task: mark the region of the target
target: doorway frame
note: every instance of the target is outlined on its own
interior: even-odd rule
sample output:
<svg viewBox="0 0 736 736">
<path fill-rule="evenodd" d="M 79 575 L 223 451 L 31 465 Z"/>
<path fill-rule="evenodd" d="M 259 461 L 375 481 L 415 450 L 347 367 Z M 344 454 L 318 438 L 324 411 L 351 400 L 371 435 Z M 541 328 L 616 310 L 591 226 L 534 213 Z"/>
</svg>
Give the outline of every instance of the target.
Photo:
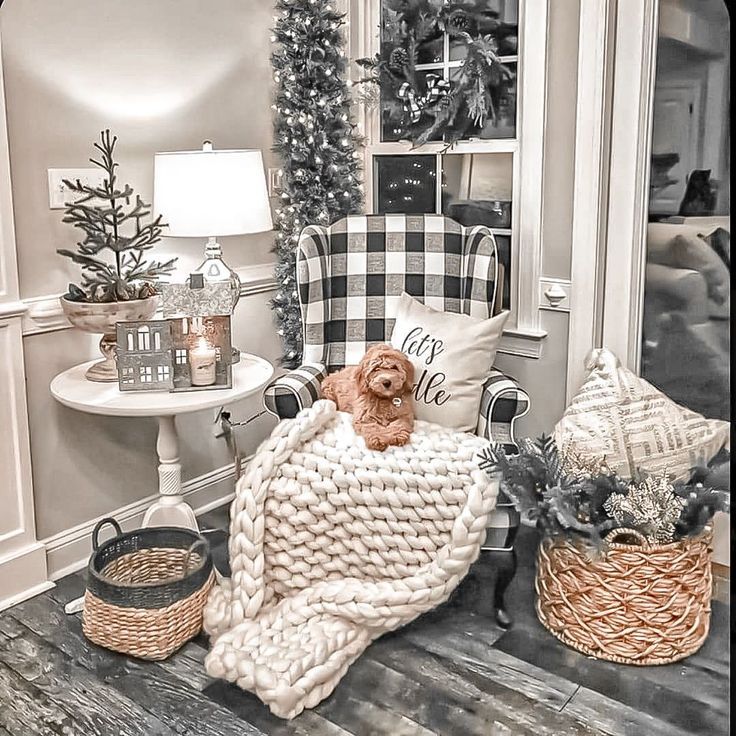
<svg viewBox="0 0 736 736">
<path fill-rule="evenodd" d="M 572 281 L 575 287 L 571 302 L 566 397 L 569 403 L 586 375 L 585 359 L 591 349 L 605 345 L 632 371 L 639 372 L 643 307 L 642 303 L 650 168 L 651 136 L 654 101 L 659 0 L 588 0 L 581 4 L 579 35 L 578 82 L 575 154 L 575 190 L 573 208 Z"/>
</svg>

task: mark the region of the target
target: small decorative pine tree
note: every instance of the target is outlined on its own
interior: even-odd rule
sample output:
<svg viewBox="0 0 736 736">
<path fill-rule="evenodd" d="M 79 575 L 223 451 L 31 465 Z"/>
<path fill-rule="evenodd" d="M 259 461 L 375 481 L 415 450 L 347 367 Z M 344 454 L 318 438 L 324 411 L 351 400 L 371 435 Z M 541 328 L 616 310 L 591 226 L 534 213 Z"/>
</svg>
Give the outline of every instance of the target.
<svg viewBox="0 0 736 736">
<path fill-rule="evenodd" d="M 341 34 L 344 16 L 334 10 L 330 0 L 276 0 L 276 10 L 281 12 L 276 18 L 273 39 L 277 44 L 272 56 L 276 89 L 274 109 L 274 149 L 282 159 L 282 184 L 280 206 L 276 209 L 275 238 L 277 292 L 271 303 L 275 313 L 283 345 L 282 363 L 289 368 L 299 364 L 302 354 L 301 318 L 296 281 L 296 249 L 300 232 L 308 224 L 328 225 L 346 215 L 360 211 L 363 199 L 359 179 L 360 155 L 356 150 L 355 127 L 350 118 L 350 102 L 345 75 L 346 65 Z"/>
<path fill-rule="evenodd" d="M 160 238 L 163 225 L 160 215 L 143 225 L 144 220 L 151 215 L 150 207 L 137 194 L 133 205 L 129 202 L 135 191 L 127 184 L 119 190 L 115 171 L 118 165 L 114 160 L 114 149 L 118 138 L 106 130 L 101 132 L 99 143 L 93 143 L 102 160 L 90 159 L 91 163 L 103 169 L 106 176 L 101 186 L 89 186 L 77 181 L 64 180 L 65 186 L 80 197 L 66 205 L 66 214 L 62 221 L 80 229 L 86 237 L 77 244 L 76 251 L 58 248 L 57 252 L 83 267 L 81 286 L 70 284 L 66 299 L 81 302 L 113 302 L 145 298 L 155 293 L 154 283 L 161 276 L 173 272 L 176 257 L 165 262 L 143 260 L 143 256 Z M 107 260 L 99 256 L 107 250 L 115 256 Z M 94 202 L 105 202 L 102 206 Z"/>
</svg>

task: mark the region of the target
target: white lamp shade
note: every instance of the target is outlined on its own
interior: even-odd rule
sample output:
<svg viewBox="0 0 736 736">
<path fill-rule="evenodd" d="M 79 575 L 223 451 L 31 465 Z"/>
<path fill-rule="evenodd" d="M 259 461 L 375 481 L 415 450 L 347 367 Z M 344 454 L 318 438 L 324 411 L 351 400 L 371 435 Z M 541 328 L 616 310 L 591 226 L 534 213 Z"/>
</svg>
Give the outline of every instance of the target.
<svg viewBox="0 0 736 736">
<path fill-rule="evenodd" d="M 268 231 L 273 227 L 261 152 L 257 150 L 198 150 L 191 151 L 156 153 L 154 159 L 154 212 L 161 215 L 167 226 L 162 234 L 177 237 L 208 237 L 234 235 Z"/>
</svg>

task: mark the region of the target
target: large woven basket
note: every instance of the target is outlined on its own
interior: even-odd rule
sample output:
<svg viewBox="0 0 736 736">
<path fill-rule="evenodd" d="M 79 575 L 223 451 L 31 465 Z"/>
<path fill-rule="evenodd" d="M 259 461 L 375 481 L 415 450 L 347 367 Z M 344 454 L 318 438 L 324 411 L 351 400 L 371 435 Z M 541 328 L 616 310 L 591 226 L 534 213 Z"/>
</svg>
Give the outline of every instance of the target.
<svg viewBox="0 0 736 736">
<path fill-rule="evenodd" d="M 93 533 L 93 552 L 89 561 L 83 615 L 83 630 L 86 637 L 100 646 L 147 660 L 163 660 L 201 631 L 204 605 L 214 579 L 213 567 L 208 542 L 195 531 L 177 527 L 155 527 L 124 533 L 114 519 L 107 518 L 99 522 Z M 99 531 L 107 523 L 116 529 L 116 536 L 102 544 L 98 542 Z"/>
<path fill-rule="evenodd" d="M 538 549 L 536 582 L 537 600 L 536 609 L 539 620 L 553 635 L 570 647 L 591 656 L 625 664 L 646 665 L 667 664 L 684 658 L 697 651 L 703 643 L 709 631 L 712 588 L 711 554 L 712 531 L 708 529 L 698 536 L 667 544 L 649 545 L 641 535 L 632 530 L 616 530 L 615 539 L 626 538 L 637 543 L 627 543 L 609 540 L 605 554 L 596 559 L 580 545 L 567 540 L 543 539 Z"/>
</svg>

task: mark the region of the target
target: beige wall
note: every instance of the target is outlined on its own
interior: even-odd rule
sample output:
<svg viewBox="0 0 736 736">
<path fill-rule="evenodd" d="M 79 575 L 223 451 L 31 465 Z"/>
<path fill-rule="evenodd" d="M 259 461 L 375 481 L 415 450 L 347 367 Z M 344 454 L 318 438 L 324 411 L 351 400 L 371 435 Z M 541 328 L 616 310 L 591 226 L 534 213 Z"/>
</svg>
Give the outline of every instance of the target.
<svg viewBox="0 0 736 736">
<path fill-rule="evenodd" d="M 62 292 L 74 274 L 73 269 L 54 249 L 74 244 L 73 232 L 60 222 L 61 210 L 48 210 L 47 167 L 84 167 L 99 129 L 109 127 L 118 134 L 121 175 L 146 198 L 151 197 L 153 152 L 198 147 L 204 138 L 213 138 L 216 147 L 255 147 L 263 149 L 267 167 L 275 163 L 269 150 L 271 139 L 269 54 L 273 4 L 264 0 L 218 0 L 217 6 L 198 0 L 10 0 L 0 10 L 21 289 L 22 298 Z M 95 340 L 72 329 L 24 338 L 38 533 L 43 538 L 144 497 L 155 491 L 155 420 L 109 419 L 88 416 L 57 406 L 48 393 L 48 383 L 57 372 L 96 355 Z M 544 192 L 544 276 L 569 278 L 578 0 L 551 2 L 549 92 Z M 516 428 L 522 436 L 550 430 L 564 408 L 568 315 L 545 311 L 541 323 L 548 333 L 540 360 L 500 355 L 498 365 L 521 381 L 532 396 L 533 410 Z M 183 418 L 181 425 L 184 478 L 191 478 L 226 464 L 228 458 L 223 442 L 212 437 L 211 411 Z M 238 345 L 274 361 L 280 352 L 267 302 L 268 293 L 242 299 L 233 321 Z M 224 240 L 227 259 L 236 266 L 271 260 L 270 235 Z M 198 241 L 168 239 L 163 249 L 181 254 L 183 273 L 196 264 L 202 248 Z M 241 433 L 244 452 L 251 451 L 273 423 L 264 417 Z M 255 397 L 235 407 L 236 417 L 248 416 L 260 408 Z"/>
<path fill-rule="evenodd" d="M 196 148 L 208 137 L 218 148 L 261 147 L 267 166 L 274 165 L 271 147 L 270 52 L 271 3 L 252 0 L 218 0 L 217 7 L 201 0 L 20 0 L 3 3 L 0 19 L 21 298 L 61 293 L 76 275 L 75 267 L 54 253 L 57 248 L 74 246 L 74 230 L 61 222 L 62 211 L 48 208 L 47 169 L 54 167 L 85 167 L 100 129 L 109 127 L 118 137 L 119 176 L 151 202 L 153 153 L 157 151 Z M 69 329 L 24 337 L 38 536 L 42 539 L 156 492 L 155 420 L 93 417 L 60 406 L 49 396 L 49 381 L 60 371 L 97 355 L 96 338 Z M 224 441 L 213 438 L 213 411 L 183 417 L 180 424 L 184 480 L 189 479 L 229 463 Z M 236 344 L 275 362 L 280 351 L 265 293 L 242 299 L 237 308 L 233 327 Z M 223 239 L 227 260 L 235 266 L 271 261 L 271 234 Z M 194 239 L 166 239 L 161 251 L 179 253 L 183 275 L 201 260 L 202 242 Z M 265 416 L 239 432 L 243 453 L 252 452 L 274 422 Z M 246 418 L 261 409 L 259 396 L 233 406 L 234 418 Z"/>
<path fill-rule="evenodd" d="M 156 151 L 198 148 L 209 137 L 217 148 L 263 148 L 267 166 L 272 165 L 269 56 L 272 3 L 253 0 L 218 0 L 217 5 L 197 0 L 23 0 L 3 4 L 0 17 L 21 292 L 23 298 L 64 291 L 69 280 L 76 277 L 76 267 L 54 253 L 56 248 L 73 246 L 76 231 L 61 222 L 63 211 L 48 209 L 47 168 L 85 167 L 101 129 L 108 128 L 119 137 L 118 153 L 120 180 L 129 182 L 147 201 L 151 202 L 153 155 Z M 222 239 L 230 264 L 237 265 L 270 260 L 271 235 Z M 196 266 L 203 245 L 198 240 L 168 240 L 163 249 L 182 253 L 182 268 Z"/>
</svg>

